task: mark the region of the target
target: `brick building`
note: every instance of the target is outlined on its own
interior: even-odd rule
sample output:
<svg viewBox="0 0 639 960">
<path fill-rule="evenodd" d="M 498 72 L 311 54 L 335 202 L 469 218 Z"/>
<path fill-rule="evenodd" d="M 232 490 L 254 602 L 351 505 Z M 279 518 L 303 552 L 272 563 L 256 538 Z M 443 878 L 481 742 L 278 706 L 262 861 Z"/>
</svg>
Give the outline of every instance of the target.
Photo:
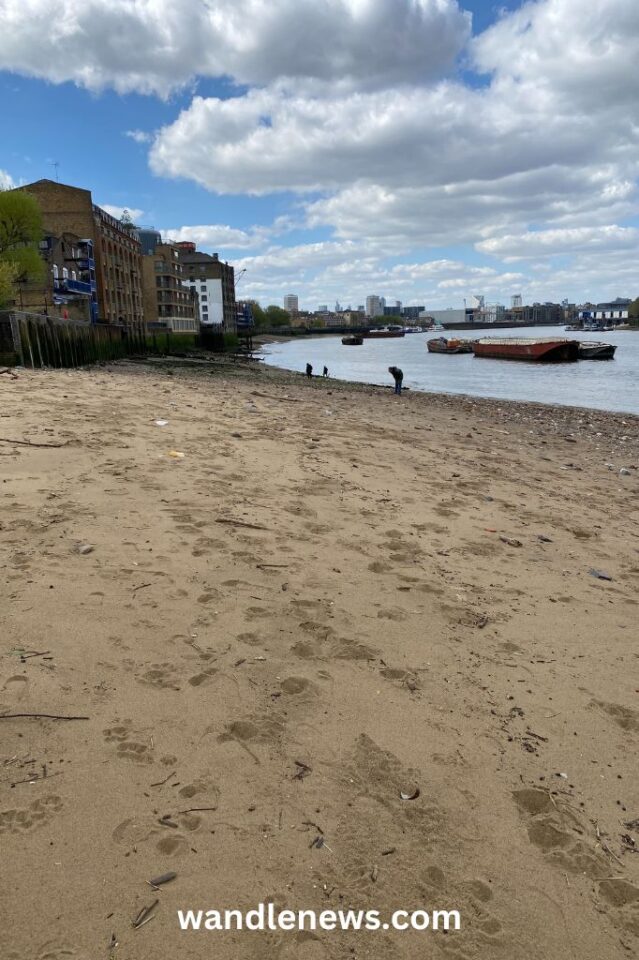
<svg viewBox="0 0 639 960">
<path fill-rule="evenodd" d="M 184 332 L 197 332 L 200 325 L 197 293 L 183 283 L 184 268 L 179 259 L 179 252 L 173 243 L 163 243 L 160 235 L 156 233 L 150 241 L 151 231 L 139 231 L 145 233 L 142 239 L 143 249 L 148 252 L 142 257 L 143 271 L 143 303 L 145 323 L 148 329 L 167 329 Z"/>
<path fill-rule="evenodd" d="M 197 293 L 199 298 L 200 322 L 205 325 L 217 325 L 227 332 L 234 332 L 236 328 L 236 311 L 234 270 L 232 266 L 219 260 L 218 254 L 211 255 L 197 251 L 194 242 L 179 242 L 174 245 L 179 253 L 179 257 L 184 269 L 184 282 Z"/>
<path fill-rule="evenodd" d="M 97 293 L 97 318 L 102 322 L 132 325 L 143 322 L 141 246 L 134 234 L 92 201 L 91 191 L 43 179 L 19 188 L 28 192 L 36 198 L 41 208 L 45 234 L 61 238 L 67 233 L 92 243 Z"/>
<path fill-rule="evenodd" d="M 98 310 L 96 277 L 92 241 L 79 238 L 76 234 L 64 233 L 59 237 L 45 233 L 39 244 L 40 253 L 45 265 L 42 277 L 37 280 L 18 281 L 16 304 L 23 311 L 86 322 L 95 322 Z"/>
</svg>

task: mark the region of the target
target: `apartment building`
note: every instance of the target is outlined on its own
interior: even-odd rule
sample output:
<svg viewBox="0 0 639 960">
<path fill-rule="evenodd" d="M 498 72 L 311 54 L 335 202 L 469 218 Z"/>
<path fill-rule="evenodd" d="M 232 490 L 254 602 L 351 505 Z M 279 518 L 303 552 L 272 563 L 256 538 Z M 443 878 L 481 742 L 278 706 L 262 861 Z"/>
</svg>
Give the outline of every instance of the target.
<svg viewBox="0 0 639 960">
<path fill-rule="evenodd" d="M 365 313 L 368 318 L 372 318 L 382 316 L 384 315 L 385 299 L 376 295 L 371 295 L 366 297 L 366 304 Z"/>
<path fill-rule="evenodd" d="M 19 188 L 33 195 L 40 205 L 45 234 L 61 238 L 67 234 L 91 243 L 93 256 L 85 259 L 93 260 L 97 299 L 96 319 L 102 322 L 119 323 L 129 326 L 143 322 L 141 246 L 133 232 L 93 202 L 91 191 L 44 179 Z"/>
<path fill-rule="evenodd" d="M 39 244 L 39 250 L 44 263 L 44 271 L 42 277 L 36 280 L 18 281 L 16 303 L 20 310 L 84 322 L 96 322 L 98 313 L 97 288 L 92 240 L 80 239 L 76 234 L 66 233 L 58 237 L 46 232 Z"/>
<path fill-rule="evenodd" d="M 227 332 L 235 332 L 237 315 L 234 270 L 232 266 L 220 260 L 217 253 L 211 255 L 197 251 L 195 243 L 183 241 L 175 244 L 184 272 L 183 282 L 199 296 L 199 319 L 203 325 L 217 325 Z"/>
<path fill-rule="evenodd" d="M 288 312 L 293 316 L 299 312 L 299 300 L 297 295 L 289 294 L 284 297 L 283 302 L 284 309 Z"/>
<path fill-rule="evenodd" d="M 139 231 L 145 234 L 141 241 L 145 253 L 142 258 L 143 304 L 145 323 L 148 330 L 166 329 L 178 332 L 198 332 L 200 323 L 197 292 L 183 283 L 184 277 L 184 269 L 179 257 L 179 252 L 174 243 L 163 242 L 159 233 L 148 231 Z"/>
</svg>

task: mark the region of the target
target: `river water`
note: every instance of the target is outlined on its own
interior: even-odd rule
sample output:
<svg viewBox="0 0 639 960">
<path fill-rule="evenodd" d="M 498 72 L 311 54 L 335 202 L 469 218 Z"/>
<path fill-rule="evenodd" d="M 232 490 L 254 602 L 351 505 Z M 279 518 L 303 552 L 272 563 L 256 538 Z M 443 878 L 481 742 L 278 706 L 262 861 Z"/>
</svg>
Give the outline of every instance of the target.
<svg viewBox="0 0 639 960">
<path fill-rule="evenodd" d="M 408 334 L 403 338 L 365 340 L 362 346 L 349 347 L 341 344 L 341 336 L 322 335 L 266 345 L 262 349 L 266 363 L 291 370 L 304 371 L 307 361 L 312 364 L 314 374 L 321 375 L 323 366 L 328 366 L 330 377 L 353 381 L 387 385 L 393 382 L 386 369 L 393 364 L 404 371 L 404 386 L 422 391 L 540 402 L 639 414 L 639 330 L 607 333 L 564 332 L 562 327 L 526 328 L 438 333 Z M 573 363 L 547 364 L 475 358 L 473 354 L 451 355 L 429 354 L 426 347 L 427 338 L 440 335 L 472 339 L 482 336 L 562 337 L 616 343 L 617 350 L 613 361 L 580 361 Z"/>
</svg>

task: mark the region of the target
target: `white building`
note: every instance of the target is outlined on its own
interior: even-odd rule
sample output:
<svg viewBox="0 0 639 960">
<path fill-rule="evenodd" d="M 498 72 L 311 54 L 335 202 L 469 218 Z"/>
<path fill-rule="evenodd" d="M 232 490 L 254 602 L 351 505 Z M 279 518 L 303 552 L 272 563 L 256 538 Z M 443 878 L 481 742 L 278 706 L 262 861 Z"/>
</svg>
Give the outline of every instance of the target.
<svg viewBox="0 0 639 960">
<path fill-rule="evenodd" d="M 375 295 L 371 295 L 366 297 L 366 306 L 365 311 L 367 317 L 376 317 L 384 315 L 384 309 L 385 299 Z"/>
<path fill-rule="evenodd" d="M 297 295 L 290 294 L 290 295 L 285 296 L 283 301 L 284 309 L 293 315 L 299 313 L 299 301 Z"/>
<path fill-rule="evenodd" d="M 516 294 L 511 297 L 511 309 L 517 309 L 522 307 L 522 294 Z"/>
</svg>

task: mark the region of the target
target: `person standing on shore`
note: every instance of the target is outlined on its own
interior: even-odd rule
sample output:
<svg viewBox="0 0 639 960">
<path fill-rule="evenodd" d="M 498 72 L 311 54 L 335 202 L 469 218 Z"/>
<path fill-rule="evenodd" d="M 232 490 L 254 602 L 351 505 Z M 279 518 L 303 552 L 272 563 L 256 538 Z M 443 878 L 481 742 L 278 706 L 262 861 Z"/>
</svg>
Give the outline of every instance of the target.
<svg viewBox="0 0 639 960">
<path fill-rule="evenodd" d="M 396 395 L 401 395 L 402 386 L 403 378 L 403 371 L 399 368 L 394 366 L 388 367 L 388 372 L 393 376 L 395 383 L 395 389 L 394 391 Z"/>
<path fill-rule="evenodd" d="M 328 366 L 324 366 L 323 369 L 323 377 L 326 378 L 329 376 Z"/>
<path fill-rule="evenodd" d="M 312 371 L 313 369 L 311 364 L 307 362 L 306 367 L 306 375 L 309 379 L 310 378 L 312 377 Z"/>
</svg>

